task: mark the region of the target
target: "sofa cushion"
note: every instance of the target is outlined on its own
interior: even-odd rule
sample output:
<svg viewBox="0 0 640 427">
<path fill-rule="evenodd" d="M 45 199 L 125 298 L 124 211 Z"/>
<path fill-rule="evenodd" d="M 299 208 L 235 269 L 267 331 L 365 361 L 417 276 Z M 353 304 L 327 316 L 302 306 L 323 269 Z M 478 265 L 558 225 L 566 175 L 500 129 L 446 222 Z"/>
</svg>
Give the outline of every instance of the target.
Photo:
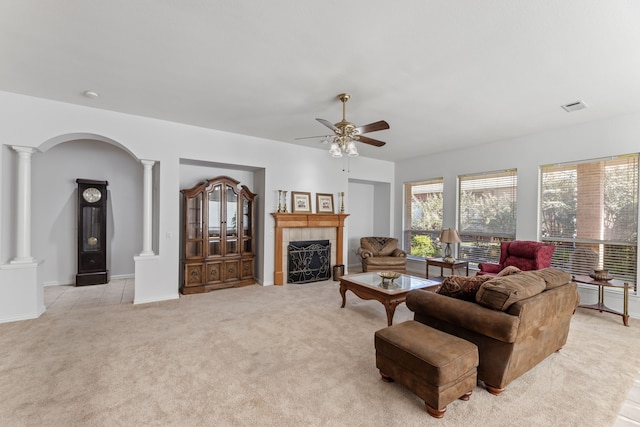
<svg viewBox="0 0 640 427">
<path fill-rule="evenodd" d="M 546 284 L 544 280 L 531 272 L 521 272 L 521 273 L 500 277 L 496 277 L 482 284 L 476 295 L 476 302 L 486 307 L 497 310 L 505 311 L 515 302 L 537 295 L 545 290 Z"/>
<path fill-rule="evenodd" d="M 539 270 L 535 270 L 531 272 L 545 281 L 546 285 L 546 290 L 555 288 L 565 284 L 571 281 L 571 276 L 569 273 L 557 268 L 547 268 Z"/>
<path fill-rule="evenodd" d="M 481 285 L 492 278 L 491 276 L 482 275 L 478 276 L 454 276 L 456 275 L 446 277 L 436 292 L 443 295 L 468 301 L 475 301 L 476 294 L 478 291 Z"/>
<path fill-rule="evenodd" d="M 514 266 L 508 266 L 500 271 L 497 275 L 497 277 L 507 276 L 521 272 L 522 270 Z"/>
</svg>

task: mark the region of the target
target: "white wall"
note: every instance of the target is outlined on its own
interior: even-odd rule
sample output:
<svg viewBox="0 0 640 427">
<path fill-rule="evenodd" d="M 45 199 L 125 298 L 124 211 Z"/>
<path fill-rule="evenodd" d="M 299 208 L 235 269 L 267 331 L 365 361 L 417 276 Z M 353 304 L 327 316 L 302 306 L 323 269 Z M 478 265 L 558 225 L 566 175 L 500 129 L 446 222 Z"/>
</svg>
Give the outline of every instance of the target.
<svg viewBox="0 0 640 427">
<path fill-rule="evenodd" d="M 640 113 L 586 124 L 571 126 L 542 133 L 492 143 L 467 149 L 441 153 L 422 158 L 414 158 L 396 163 L 395 184 L 396 194 L 402 194 L 403 183 L 431 178 L 444 177 L 444 226 L 456 227 L 456 210 L 457 176 L 462 174 L 516 168 L 518 176 L 517 211 L 517 225 L 516 238 L 523 240 L 538 240 L 538 213 L 539 167 L 543 165 L 640 152 Z M 395 203 L 397 221 L 394 222 L 396 234 L 400 235 L 402 230 L 402 207 L 400 203 Z M 609 292 L 611 304 L 617 309 L 621 309 L 621 297 L 619 292 Z M 634 296 L 631 300 L 630 309 L 635 317 L 640 317 L 640 301 Z M 591 289 L 584 289 L 583 294 L 585 300 L 591 300 L 595 297 Z"/>
<path fill-rule="evenodd" d="M 13 145 L 37 148 L 45 152 L 62 142 L 80 139 L 111 141 L 136 159 L 155 160 L 153 183 L 157 183 L 154 216 L 154 245 L 156 257 L 135 257 L 136 285 L 136 302 L 158 301 L 178 297 L 180 214 L 179 190 L 182 184 L 181 180 L 192 172 L 185 172 L 181 159 L 194 160 L 213 164 L 242 166 L 247 171 L 254 171 L 254 186 L 251 190 L 258 193 L 259 200 L 256 215 L 260 235 L 257 239 L 258 264 L 256 271 L 258 281 L 265 285 L 273 284 L 274 221 L 271 215 L 277 208 L 277 190 L 310 191 L 315 205 L 315 193 L 332 193 L 337 202 L 341 191 L 347 192 L 349 178 L 393 183 L 394 163 L 358 157 L 350 160 L 350 172 L 345 172 L 341 161 L 331 158 L 325 150 L 303 147 L 295 145 L 180 124 L 51 101 L 4 92 L 0 92 L 0 142 L 2 146 L 0 163 L 3 167 L 0 176 L 0 239 L 0 261 L 5 264 L 14 257 L 16 245 L 14 208 L 16 181 L 14 152 L 8 147 Z M 9 288 L 7 299 L 20 296 L 20 283 L 7 284 Z M 47 213 L 33 211 L 32 223 L 40 222 Z M 349 219 L 346 223 L 344 252 L 347 253 Z M 50 281 L 64 281 L 65 277 L 49 277 Z M 111 164 L 112 172 L 117 173 L 118 164 Z M 344 206 L 349 213 L 349 198 Z M 0 268 L 0 283 L 4 276 Z M 0 311 L 0 322 L 5 317 Z M 115 216 L 119 207 L 114 205 Z M 136 224 L 140 223 L 138 219 L 131 219 Z"/>
<path fill-rule="evenodd" d="M 361 259 L 357 252 L 360 245 L 360 238 L 367 236 L 391 236 L 392 224 L 391 217 L 394 210 L 391 195 L 392 182 L 369 181 L 354 179 L 349 179 L 350 218 L 349 239 L 348 266 L 361 266 Z M 399 238 L 401 236 L 392 236 Z"/>
<path fill-rule="evenodd" d="M 347 266 L 350 267 L 361 265 L 361 258 L 355 253 L 360 245 L 360 237 L 367 236 L 372 236 L 374 232 L 373 220 L 374 216 L 374 185 L 370 183 L 355 182 L 350 181 L 348 187 L 348 193 L 350 204 L 348 223 L 349 227 L 349 237 L 347 257 Z"/>
<path fill-rule="evenodd" d="M 187 189 L 192 187 L 202 181 L 219 176 L 228 176 L 238 181 L 243 185 L 246 185 L 251 191 L 255 193 L 254 186 L 254 170 L 243 169 L 242 165 L 222 165 L 217 163 L 203 162 L 199 160 L 185 159 L 180 159 L 180 189 Z"/>
</svg>

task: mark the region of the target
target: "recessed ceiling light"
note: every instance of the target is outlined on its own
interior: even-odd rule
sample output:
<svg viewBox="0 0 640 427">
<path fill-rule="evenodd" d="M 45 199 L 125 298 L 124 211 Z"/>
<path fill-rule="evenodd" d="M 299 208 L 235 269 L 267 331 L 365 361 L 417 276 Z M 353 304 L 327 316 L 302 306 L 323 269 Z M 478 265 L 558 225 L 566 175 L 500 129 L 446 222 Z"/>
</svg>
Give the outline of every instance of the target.
<svg viewBox="0 0 640 427">
<path fill-rule="evenodd" d="M 562 106 L 562 107 L 565 111 L 570 112 L 581 110 L 586 108 L 589 106 L 583 101 L 578 101 L 571 103 L 563 105 Z"/>
<path fill-rule="evenodd" d="M 99 97 L 99 95 L 98 93 L 94 91 L 87 90 L 84 92 L 84 96 L 94 99 Z"/>
</svg>

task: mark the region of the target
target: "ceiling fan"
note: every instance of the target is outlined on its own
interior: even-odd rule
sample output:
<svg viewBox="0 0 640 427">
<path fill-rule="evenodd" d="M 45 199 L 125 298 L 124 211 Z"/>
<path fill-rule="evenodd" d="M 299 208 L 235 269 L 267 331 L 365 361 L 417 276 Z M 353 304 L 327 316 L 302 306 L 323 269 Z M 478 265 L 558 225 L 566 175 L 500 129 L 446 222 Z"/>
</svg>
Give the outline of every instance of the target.
<svg viewBox="0 0 640 427">
<path fill-rule="evenodd" d="M 342 157 L 343 152 L 352 157 L 358 155 L 357 149 L 354 142 L 357 141 L 379 147 L 384 146 L 386 142 L 364 136 L 363 134 L 387 129 L 390 128 L 388 123 L 383 120 L 375 122 L 362 126 L 358 126 L 346 120 L 346 103 L 350 98 L 350 94 L 342 93 L 336 97 L 342 102 L 343 108 L 343 116 L 340 122 L 333 124 L 327 120 L 319 118 L 315 119 L 333 131 L 335 135 L 321 136 L 319 137 L 332 138 L 332 143 L 329 152 L 334 157 Z M 296 139 L 319 138 L 317 137 L 307 137 L 305 138 L 296 138 Z"/>
</svg>

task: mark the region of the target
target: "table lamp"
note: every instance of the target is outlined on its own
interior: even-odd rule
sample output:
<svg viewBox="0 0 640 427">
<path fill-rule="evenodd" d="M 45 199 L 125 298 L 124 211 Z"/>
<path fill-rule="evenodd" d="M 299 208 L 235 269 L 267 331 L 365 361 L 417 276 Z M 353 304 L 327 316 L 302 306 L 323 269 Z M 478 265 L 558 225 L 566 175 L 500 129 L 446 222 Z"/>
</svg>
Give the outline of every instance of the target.
<svg viewBox="0 0 640 427">
<path fill-rule="evenodd" d="M 460 243 L 461 241 L 457 231 L 454 229 L 449 228 L 442 230 L 440 237 L 440 241 L 447 244 L 446 245 L 444 253 L 443 261 L 449 263 L 455 263 L 455 258 L 452 257 L 451 248 L 450 243 Z"/>
</svg>

